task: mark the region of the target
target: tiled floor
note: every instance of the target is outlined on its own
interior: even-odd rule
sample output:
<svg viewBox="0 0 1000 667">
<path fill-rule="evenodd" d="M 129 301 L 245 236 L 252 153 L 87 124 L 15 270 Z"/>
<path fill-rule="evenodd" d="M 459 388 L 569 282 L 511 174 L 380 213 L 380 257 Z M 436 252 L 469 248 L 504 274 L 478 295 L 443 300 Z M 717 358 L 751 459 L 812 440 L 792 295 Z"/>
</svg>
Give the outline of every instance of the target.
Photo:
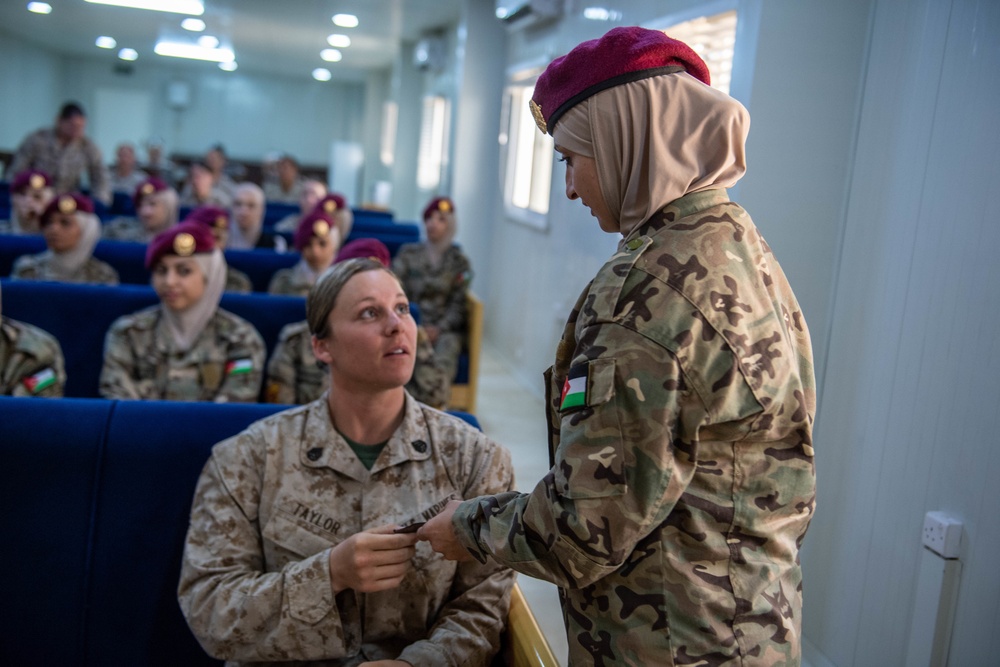
<svg viewBox="0 0 1000 667">
<path fill-rule="evenodd" d="M 542 369 L 538 369 L 538 386 L 527 387 L 510 373 L 499 354 L 488 345 L 484 345 L 481 356 L 479 387 L 477 402 L 477 416 L 485 433 L 511 451 L 515 469 L 515 477 L 519 491 L 528 491 L 548 470 L 548 460 L 541 378 Z M 567 642 L 555 585 L 520 574 L 517 580 L 540 627 L 547 638 L 554 653 L 563 665 L 567 664 Z"/>
</svg>

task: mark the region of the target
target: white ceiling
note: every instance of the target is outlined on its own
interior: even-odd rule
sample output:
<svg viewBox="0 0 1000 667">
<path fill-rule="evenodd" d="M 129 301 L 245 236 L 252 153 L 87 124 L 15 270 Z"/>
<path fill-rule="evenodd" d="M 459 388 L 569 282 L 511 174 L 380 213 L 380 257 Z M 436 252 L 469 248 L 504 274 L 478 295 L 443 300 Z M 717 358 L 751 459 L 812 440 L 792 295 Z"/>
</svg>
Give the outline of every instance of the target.
<svg viewBox="0 0 1000 667">
<path fill-rule="evenodd" d="M 411 43 L 428 33 L 456 23 L 460 17 L 462 0 L 204 0 L 205 12 L 200 18 L 208 25 L 204 34 L 211 34 L 232 45 L 241 73 L 265 73 L 308 78 L 315 67 L 325 67 L 332 71 L 334 80 L 360 80 L 368 70 L 389 68 L 404 42 Z M 48 0 L 53 12 L 45 16 L 26 11 L 27 0 L 1 0 L 0 5 L 0 38 L 6 33 L 61 54 L 107 60 L 110 66 L 118 62 L 117 51 L 125 46 L 136 49 L 140 55 L 134 66 L 155 62 L 159 66 L 217 68 L 215 63 L 167 58 L 152 53 L 157 38 L 170 34 L 196 38 L 198 33 L 190 33 L 179 27 L 184 15 L 90 4 L 82 0 Z M 347 34 L 353 43 L 343 50 L 343 60 L 336 63 L 323 62 L 318 53 L 328 46 L 326 36 L 335 33 Z M 330 19 L 336 13 L 352 13 L 360 19 L 357 28 L 338 28 Z M 104 34 L 116 39 L 118 47 L 112 50 L 96 48 L 95 39 Z"/>
</svg>

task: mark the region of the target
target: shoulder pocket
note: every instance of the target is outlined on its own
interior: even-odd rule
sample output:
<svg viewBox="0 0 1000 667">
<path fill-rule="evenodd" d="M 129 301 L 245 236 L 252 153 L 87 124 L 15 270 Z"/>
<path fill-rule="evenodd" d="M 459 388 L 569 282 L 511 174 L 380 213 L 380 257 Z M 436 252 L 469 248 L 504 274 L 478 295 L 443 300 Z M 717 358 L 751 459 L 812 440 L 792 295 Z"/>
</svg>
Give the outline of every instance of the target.
<svg viewBox="0 0 1000 667">
<path fill-rule="evenodd" d="M 622 495 L 627 491 L 622 431 L 618 407 L 615 398 L 615 358 L 595 360 L 572 366 L 564 386 L 560 408 L 561 418 L 559 442 L 555 457 L 555 485 L 560 495 L 569 498 L 596 498 Z"/>
</svg>

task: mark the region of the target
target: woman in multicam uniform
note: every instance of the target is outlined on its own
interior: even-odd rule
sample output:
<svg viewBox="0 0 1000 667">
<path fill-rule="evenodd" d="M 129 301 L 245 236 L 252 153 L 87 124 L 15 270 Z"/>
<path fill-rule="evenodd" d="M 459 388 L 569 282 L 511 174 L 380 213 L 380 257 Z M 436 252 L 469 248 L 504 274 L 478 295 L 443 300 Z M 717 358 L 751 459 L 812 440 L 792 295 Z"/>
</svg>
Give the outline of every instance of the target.
<svg viewBox="0 0 1000 667">
<path fill-rule="evenodd" d="M 66 380 L 64 360 L 60 345 L 57 339 L 46 331 L 32 325 L 2 316 L 2 295 L 0 295 L 0 395 L 19 397 L 62 397 Z"/>
<path fill-rule="evenodd" d="M 41 229 L 48 249 L 41 254 L 22 256 L 12 266 L 11 276 L 16 279 L 116 285 L 120 282 L 115 268 L 91 256 L 100 236 L 100 221 L 94 213 L 93 202 L 87 197 L 77 192 L 58 196 L 49 203 L 40 219 Z"/>
<path fill-rule="evenodd" d="M 434 348 L 435 359 L 448 381 L 446 392 L 450 391 L 450 381 L 455 377 L 466 334 L 467 318 L 467 294 L 472 275 L 469 261 L 453 240 L 456 230 L 455 207 L 449 198 L 440 197 L 432 200 L 424 209 L 423 218 L 426 234 L 426 242 L 402 245 L 393 261 L 392 268 L 399 277 L 407 293 L 419 305 L 422 324 L 429 336 Z"/>
<path fill-rule="evenodd" d="M 268 293 L 278 295 L 306 297 L 320 274 L 330 266 L 340 246 L 342 239 L 339 229 L 333 217 L 325 212 L 322 208 L 318 207 L 300 221 L 293 238 L 293 245 L 301 254 L 301 260 L 292 267 L 276 271 L 269 284 Z"/>
<path fill-rule="evenodd" d="M 283 404 L 303 404 L 315 400 L 329 388 L 329 375 L 326 368 L 317 361 L 312 349 L 311 334 L 307 320 L 284 325 L 268 363 L 265 395 L 267 402 Z M 449 383 L 444 371 L 437 365 L 429 338 L 422 326 L 417 326 L 416 360 L 413 376 L 406 385 L 406 389 L 415 399 L 432 407 L 441 408 L 447 403 Z M 356 258 L 372 258 L 388 267 L 390 263 L 390 254 L 387 247 L 378 239 L 364 238 L 346 243 L 337 254 L 333 264 Z"/>
<path fill-rule="evenodd" d="M 37 170 L 27 170 L 19 173 L 15 176 L 11 184 L 11 220 L 0 221 L 0 233 L 17 235 L 26 234 L 41 234 L 40 219 L 41 215 L 54 196 L 51 177 L 45 172 Z"/>
<path fill-rule="evenodd" d="M 186 222 L 175 226 L 155 238 L 147 249 L 146 266 L 153 272 L 152 283 L 161 303 L 118 319 L 111 326 L 105 339 L 104 361 L 100 378 L 100 395 L 107 398 L 232 402 L 256 402 L 260 391 L 265 353 L 264 341 L 254 327 L 243 319 L 218 307 L 225 283 L 226 267 L 222 252 L 216 248 L 210 232 L 200 223 Z"/>
<path fill-rule="evenodd" d="M 815 488 L 812 429 L 816 395 L 809 335 L 801 311 L 784 274 L 748 214 L 725 193 L 744 173 L 747 111 L 731 97 L 710 87 L 707 66 L 688 46 L 652 29 L 616 28 L 555 60 L 536 81 L 531 107 L 541 130 L 549 132 L 566 164 L 566 195 L 584 201 L 603 231 L 622 235 L 618 249 L 585 289 L 571 313 L 547 378 L 551 471 L 531 491 L 453 503 L 418 533 L 451 556 L 500 562 L 560 586 L 572 664 L 798 666 L 801 653 L 801 574 L 798 551 L 814 510 Z"/>
<path fill-rule="evenodd" d="M 418 403 L 403 389 L 413 370 L 416 329 L 405 293 L 395 276 L 378 261 L 366 258 L 343 261 L 323 274 L 309 296 L 307 310 L 315 357 L 328 366 L 330 391 L 313 402 L 259 421 L 242 433 L 215 446 L 195 491 L 178 592 L 181 608 L 195 636 L 211 655 L 237 665 L 284 661 L 329 666 L 487 666 L 497 649 L 508 608 L 512 572 L 493 563 L 453 563 L 417 543 L 411 531 L 453 496 L 459 499 L 513 488 L 510 453 L 461 420 Z"/>
<path fill-rule="evenodd" d="M 137 218 L 122 217 L 113 219 L 106 224 L 103 231 L 103 237 L 108 240 L 131 241 L 147 243 L 160 233 L 177 223 L 179 211 L 177 192 L 159 177 L 149 177 L 138 185 L 132 198 Z"/>
<path fill-rule="evenodd" d="M 212 206 L 201 206 L 192 210 L 185 218 L 185 222 L 194 222 L 205 226 L 213 236 L 216 248 L 223 251 L 226 249 L 230 231 L 230 224 L 229 213 L 224 209 Z M 224 292 L 249 293 L 253 291 L 252 282 L 247 274 L 232 267 L 227 264 L 226 271 L 226 280 Z"/>
</svg>

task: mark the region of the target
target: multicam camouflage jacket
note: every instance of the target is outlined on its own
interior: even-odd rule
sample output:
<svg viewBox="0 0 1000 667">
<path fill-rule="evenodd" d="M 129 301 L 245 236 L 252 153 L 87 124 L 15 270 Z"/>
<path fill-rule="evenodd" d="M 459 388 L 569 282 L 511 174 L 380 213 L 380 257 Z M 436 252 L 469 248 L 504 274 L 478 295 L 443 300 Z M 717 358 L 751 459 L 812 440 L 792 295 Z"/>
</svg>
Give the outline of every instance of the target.
<svg viewBox="0 0 1000 667">
<path fill-rule="evenodd" d="M 63 357 L 59 343 L 52 335 L 32 325 L 8 318 L 0 318 L 0 395 L 19 396 L 62 397 L 66 380 Z"/>
<path fill-rule="evenodd" d="M 226 283 L 224 289 L 225 292 L 246 293 L 251 293 L 253 289 L 252 281 L 247 274 L 237 269 L 227 266 Z"/>
<path fill-rule="evenodd" d="M 111 285 L 119 285 L 119 279 L 117 271 L 108 264 L 92 257 L 87 260 L 73 275 L 67 277 L 55 272 L 50 259 L 52 254 L 47 251 L 39 254 L 22 256 L 15 261 L 11 271 L 11 277 L 24 280 L 55 281 L 73 283 L 81 283 Z"/>
<path fill-rule="evenodd" d="M 312 351 L 311 337 L 306 320 L 289 324 L 282 328 L 278 341 L 268 363 L 265 396 L 267 402 L 283 404 L 303 404 L 315 400 L 329 388 L 329 373 L 319 365 Z M 418 326 L 416 358 L 413 376 L 406 386 L 407 391 L 418 401 L 439 409 L 447 403 L 450 380 L 437 364 L 434 350 L 424 329 Z"/>
<path fill-rule="evenodd" d="M 269 294 L 307 297 L 315 281 L 316 275 L 308 268 L 303 259 L 294 266 L 276 271 L 269 282 L 268 290 Z"/>
<path fill-rule="evenodd" d="M 178 400 L 184 401 L 255 402 L 259 397 L 265 358 L 265 345 L 260 335 L 250 323 L 220 308 L 187 351 L 176 351 L 166 323 L 161 314 L 162 306 L 157 305 L 117 319 L 111 326 L 105 339 L 104 360 L 100 378 L 99 393 L 106 398 Z"/>
<path fill-rule="evenodd" d="M 530 494 L 509 494 L 463 502 L 452 522 L 461 541 L 481 560 L 491 557 L 519 571 L 560 585 L 572 665 L 798 665 L 800 657 L 801 574 L 797 552 L 814 510 L 815 478 L 811 436 L 815 407 L 815 390 L 809 336 L 801 311 L 777 262 L 748 215 L 719 189 L 686 195 L 632 232 L 583 293 L 569 319 L 552 368 L 547 371 L 552 469 Z"/>
<path fill-rule="evenodd" d="M 457 246 L 453 245 L 444 253 L 439 266 L 433 266 L 423 244 L 403 244 L 392 262 L 392 268 L 402 283 L 407 296 L 419 306 L 422 324 L 426 326 L 437 326 L 444 332 L 465 333 L 467 318 L 466 294 L 472 277 L 469 261 Z"/>
<path fill-rule="evenodd" d="M 102 229 L 102 239 L 109 240 L 135 242 L 148 243 L 156 234 L 149 234 L 143 225 L 138 219 L 130 217 L 117 217 L 105 223 Z"/>
<path fill-rule="evenodd" d="M 368 660 L 399 659 L 416 666 L 486 666 L 497 649 L 507 612 L 513 572 L 494 563 L 448 561 L 432 551 L 428 543 L 418 542 L 412 568 L 396 589 L 362 594 L 349 589 L 332 594 L 329 566 L 330 549 L 358 532 L 390 524 L 405 525 L 428 518 L 424 515 L 447 500 L 507 491 L 514 485 L 510 453 L 458 419 L 424 406 L 407 396 L 404 419 L 368 471 L 333 426 L 325 393 L 319 400 L 261 420 L 239 435 L 215 446 L 195 492 L 178 593 L 181 608 L 195 636 L 211 655 L 236 662 L 310 661 L 296 664 L 348 666 Z"/>
</svg>

